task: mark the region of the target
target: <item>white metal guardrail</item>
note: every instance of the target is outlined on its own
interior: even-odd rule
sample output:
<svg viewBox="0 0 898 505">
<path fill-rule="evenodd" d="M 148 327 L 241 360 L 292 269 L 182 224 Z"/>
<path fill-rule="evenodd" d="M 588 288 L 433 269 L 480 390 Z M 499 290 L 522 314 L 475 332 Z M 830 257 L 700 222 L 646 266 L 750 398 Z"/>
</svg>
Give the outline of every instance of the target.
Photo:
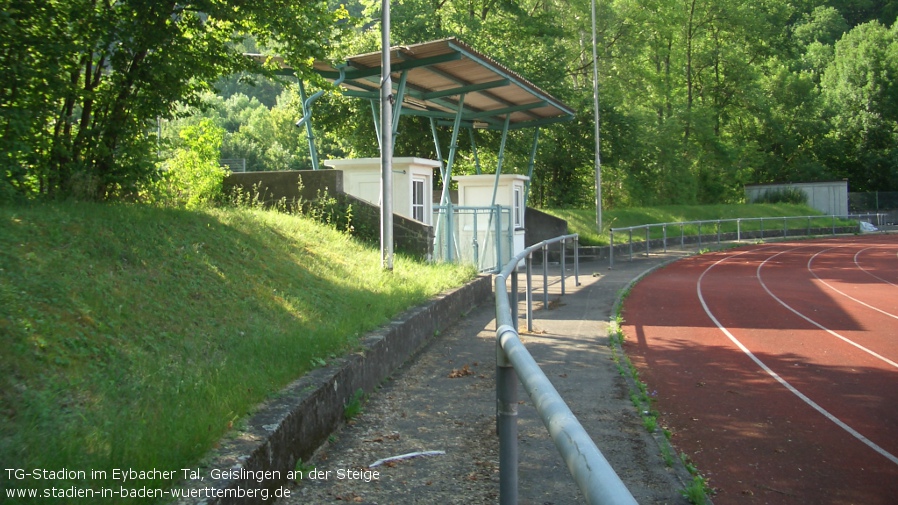
<svg viewBox="0 0 898 505">
<path fill-rule="evenodd" d="M 866 221 L 876 226 L 881 226 L 888 214 L 879 213 L 838 216 L 801 216 L 744 218 L 662 223 L 649 224 L 630 227 L 610 228 L 609 267 L 613 269 L 615 246 L 615 233 L 628 233 L 629 259 L 632 260 L 634 243 L 633 232 L 644 232 L 644 247 L 646 256 L 650 253 L 652 238 L 660 233 L 663 250 L 667 251 L 669 237 L 667 232 L 671 228 L 679 228 L 679 242 L 681 248 L 685 246 L 686 237 L 696 237 L 698 247 L 702 247 L 705 239 L 709 237 L 718 244 L 727 240 L 741 241 L 746 238 L 768 238 L 819 235 L 825 231 L 834 235 L 847 226 L 839 225 L 841 221 L 857 221 L 859 227 L 861 221 Z M 697 229 L 697 233 L 686 234 L 686 228 Z M 703 234 L 703 225 L 706 231 L 711 227 L 712 232 Z M 724 238 L 725 234 L 734 238 Z M 799 227 L 796 222 L 804 226 Z"/>
<path fill-rule="evenodd" d="M 517 505 L 518 496 L 517 399 L 517 383 L 519 378 L 573 477 L 588 503 L 595 505 L 636 505 L 636 501 L 520 340 L 518 332 L 518 270 L 521 262 L 526 262 L 528 327 L 532 327 L 532 254 L 543 250 L 543 274 L 546 278 L 546 253 L 549 245 L 557 243 L 561 244 L 561 285 L 563 294 L 566 271 L 564 262 L 566 242 L 574 243 L 574 269 L 575 281 L 579 286 L 579 259 L 577 253 L 578 235 L 565 235 L 531 246 L 514 257 L 497 274 L 495 280 L 495 296 L 497 327 L 497 423 L 500 447 L 500 505 Z M 511 277 L 511 300 L 509 296 L 507 281 Z M 544 293 L 547 288 L 544 280 Z"/>
</svg>

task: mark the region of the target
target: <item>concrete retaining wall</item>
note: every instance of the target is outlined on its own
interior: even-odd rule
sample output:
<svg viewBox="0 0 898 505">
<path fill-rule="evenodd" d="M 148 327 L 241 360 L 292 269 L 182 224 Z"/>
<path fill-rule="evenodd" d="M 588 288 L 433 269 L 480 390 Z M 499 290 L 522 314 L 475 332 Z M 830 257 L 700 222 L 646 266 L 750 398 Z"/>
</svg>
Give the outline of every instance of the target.
<svg viewBox="0 0 898 505">
<path fill-rule="evenodd" d="M 225 180 L 222 188 L 227 192 L 231 192 L 238 188 L 265 205 L 272 205 L 283 200 L 288 206 L 300 201 L 311 202 L 324 195 L 335 198 L 340 206 L 345 209 L 352 205 L 352 224 L 355 229 L 353 235 L 365 240 L 378 242 L 380 234 L 380 208 L 344 192 L 342 170 L 321 170 L 231 173 Z M 394 229 L 394 251 L 429 260 L 432 256 L 433 244 L 433 227 L 395 213 L 393 217 Z"/>
<path fill-rule="evenodd" d="M 177 504 L 256 504 L 264 502 L 258 496 L 266 493 L 273 498 L 277 490 L 288 485 L 287 474 L 295 469 L 297 461 L 308 460 L 344 420 L 344 407 L 358 390 L 370 393 L 418 350 L 422 344 L 476 306 L 492 300 L 492 276 L 481 276 L 468 285 L 443 295 L 423 306 L 407 311 L 387 326 L 369 334 L 361 341 L 360 350 L 323 368 L 315 370 L 286 387 L 277 397 L 262 405 L 256 414 L 249 419 L 247 428 L 234 438 L 223 441 L 222 446 L 210 455 L 208 466 L 200 469 L 200 475 L 208 476 L 205 481 L 188 481 L 182 488 L 200 493 L 205 488 L 240 491 L 245 497 L 225 498 L 208 498 L 182 499 Z M 209 480 L 208 475 L 212 469 L 278 472 L 280 479 L 245 479 Z"/>
<path fill-rule="evenodd" d="M 525 214 L 525 224 L 526 228 L 525 243 L 526 248 L 540 242 L 568 234 L 568 222 L 533 208 L 527 207 Z"/>
</svg>

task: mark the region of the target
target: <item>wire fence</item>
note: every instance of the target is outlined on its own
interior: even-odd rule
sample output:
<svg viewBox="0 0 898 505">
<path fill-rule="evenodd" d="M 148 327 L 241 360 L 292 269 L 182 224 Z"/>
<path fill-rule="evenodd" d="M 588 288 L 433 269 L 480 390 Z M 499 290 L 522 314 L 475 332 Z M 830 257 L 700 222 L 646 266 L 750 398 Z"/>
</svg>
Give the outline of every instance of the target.
<svg viewBox="0 0 898 505">
<path fill-rule="evenodd" d="M 868 213 L 839 216 L 798 216 L 745 218 L 659 223 L 610 229 L 609 267 L 613 267 L 616 242 L 616 237 L 625 236 L 628 256 L 631 261 L 635 248 L 640 247 L 647 256 L 653 248 L 659 248 L 666 252 L 669 246 L 677 244 L 683 249 L 687 244 L 701 248 L 707 245 L 736 241 L 769 239 L 873 231 L 886 224 L 887 213 Z"/>
<path fill-rule="evenodd" d="M 511 208 L 498 205 L 490 207 L 479 207 L 449 205 L 445 206 L 434 206 L 434 260 L 474 264 L 481 272 L 495 272 L 514 255 L 514 228 L 511 223 Z"/>
</svg>

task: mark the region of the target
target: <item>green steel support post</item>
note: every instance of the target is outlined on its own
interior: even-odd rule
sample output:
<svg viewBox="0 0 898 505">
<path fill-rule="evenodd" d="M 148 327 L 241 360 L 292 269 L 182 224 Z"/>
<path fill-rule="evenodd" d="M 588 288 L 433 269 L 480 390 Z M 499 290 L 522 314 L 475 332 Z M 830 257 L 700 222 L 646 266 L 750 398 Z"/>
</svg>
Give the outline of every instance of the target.
<svg viewBox="0 0 898 505">
<path fill-rule="evenodd" d="M 477 175 L 481 175 L 481 166 L 474 133 L 474 128 L 469 128 L 468 130 L 474 159 L 475 163 L 475 172 Z"/>
<path fill-rule="evenodd" d="M 451 181 L 451 174 L 457 149 L 457 142 L 464 106 L 465 94 L 459 95 L 459 103 L 453 127 L 452 137 L 450 145 L 450 150 L 449 157 L 445 171 L 446 176 L 443 181 L 443 187 L 441 197 L 441 205 L 444 205 L 449 198 L 449 185 Z"/>
<path fill-rule="evenodd" d="M 311 123 L 311 110 L 309 106 L 310 100 L 307 96 L 303 81 L 299 81 L 299 87 L 302 103 L 303 117 L 300 121 L 296 123 L 297 127 L 305 126 L 309 148 L 311 161 L 313 170 L 319 170 L 319 162 L 317 150 L 315 143 L 314 133 Z"/>
<path fill-rule="evenodd" d="M 396 106 L 394 107 L 393 114 L 392 131 L 394 143 L 396 138 L 398 135 L 398 125 L 402 112 L 402 103 L 404 99 L 408 70 L 406 70 L 401 73 L 396 96 L 394 98 Z"/>
<path fill-rule="evenodd" d="M 528 168 L 528 179 L 525 183 L 524 200 L 524 208 L 526 208 L 529 200 L 529 191 L 532 179 L 532 175 L 535 163 L 535 159 L 538 147 L 540 133 L 540 129 L 538 126 L 535 130 L 534 136 Z"/>
<path fill-rule="evenodd" d="M 378 110 L 379 106 L 376 100 L 372 99 L 369 102 L 372 110 L 372 114 L 373 118 L 375 131 L 376 133 L 379 150 L 382 148 L 381 143 L 380 126 L 380 122 Z"/>
<path fill-rule="evenodd" d="M 436 126 L 436 122 L 434 118 L 429 118 L 431 130 L 434 141 L 435 150 L 437 159 L 439 162 L 439 168 L 441 177 L 443 181 L 446 181 L 447 177 L 446 167 L 443 161 L 440 143 L 438 138 L 438 134 Z M 434 238 L 435 246 L 438 241 L 440 236 L 440 231 L 443 219 L 437 219 L 434 231 Z M 449 207 L 446 207 L 441 197 L 440 207 L 441 205 L 444 213 L 449 212 Z"/>
<path fill-rule="evenodd" d="M 319 161 L 312 124 L 312 104 L 326 92 L 323 90 L 319 90 L 310 97 L 307 97 L 304 82 L 299 79 L 299 84 L 300 94 L 302 102 L 303 116 L 295 125 L 300 128 L 305 126 L 308 140 L 313 170 L 319 170 Z M 345 67 L 339 67 L 340 76 L 334 81 L 333 85 L 339 87 L 345 78 Z"/>
<path fill-rule="evenodd" d="M 502 167 L 504 160 L 504 154 L 510 123 L 510 115 L 506 115 L 502 133 L 498 157 L 496 173 L 491 203 L 490 206 L 495 206 L 497 194 L 499 177 L 501 175 Z"/>
</svg>

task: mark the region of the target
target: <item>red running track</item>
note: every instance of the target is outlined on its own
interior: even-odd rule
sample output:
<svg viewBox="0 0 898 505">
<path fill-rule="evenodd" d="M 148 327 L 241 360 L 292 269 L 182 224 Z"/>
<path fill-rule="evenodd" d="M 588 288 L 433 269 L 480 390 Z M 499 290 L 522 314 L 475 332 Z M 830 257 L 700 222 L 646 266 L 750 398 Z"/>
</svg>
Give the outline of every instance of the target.
<svg viewBox="0 0 898 505">
<path fill-rule="evenodd" d="M 714 504 L 898 504 L 898 235 L 877 235 L 769 244 L 700 255 L 676 262 L 654 272 L 635 285 L 623 305 L 625 350 L 656 398 L 661 424 L 672 432 L 672 442 L 679 451 L 690 458 L 715 491 Z"/>
</svg>

